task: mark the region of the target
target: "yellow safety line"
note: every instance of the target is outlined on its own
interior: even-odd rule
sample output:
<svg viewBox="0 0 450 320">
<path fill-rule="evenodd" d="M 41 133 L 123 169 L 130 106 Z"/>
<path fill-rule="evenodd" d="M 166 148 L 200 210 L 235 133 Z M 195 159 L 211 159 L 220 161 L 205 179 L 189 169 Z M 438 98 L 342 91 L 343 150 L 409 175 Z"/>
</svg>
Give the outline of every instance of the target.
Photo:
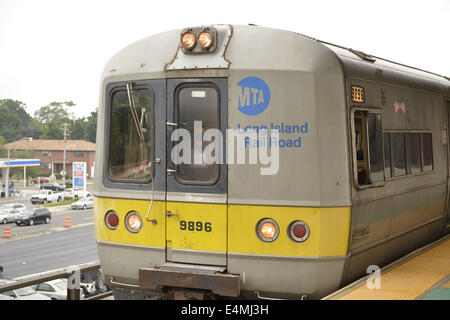
<svg viewBox="0 0 450 320">
<path fill-rule="evenodd" d="M 421 248 L 390 264 L 381 269 L 380 289 L 371 289 L 366 285 L 369 275 L 355 282 L 324 298 L 324 300 L 332 299 L 341 300 L 413 300 L 422 294 L 436 283 L 448 275 L 450 271 L 450 235 L 447 235 L 442 238 L 426 246 Z"/>
</svg>

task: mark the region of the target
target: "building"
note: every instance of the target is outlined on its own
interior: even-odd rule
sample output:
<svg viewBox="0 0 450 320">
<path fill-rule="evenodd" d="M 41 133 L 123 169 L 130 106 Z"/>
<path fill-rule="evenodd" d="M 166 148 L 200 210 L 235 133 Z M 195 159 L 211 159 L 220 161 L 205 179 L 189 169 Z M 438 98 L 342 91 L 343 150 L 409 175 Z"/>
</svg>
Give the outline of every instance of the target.
<svg viewBox="0 0 450 320">
<path fill-rule="evenodd" d="M 33 153 L 26 156 L 40 159 L 41 169 L 38 175 L 43 175 L 48 176 L 53 173 L 56 174 L 60 174 L 63 172 L 64 154 L 64 145 L 66 148 L 66 173 L 70 179 L 72 176 L 72 162 L 86 162 L 87 172 L 87 177 L 89 178 L 93 177 L 93 170 L 95 158 L 95 143 L 82 140 L 66 140 L 65 145 L 63 140 L 45 140 L 26 138 L 5 145 L 5 148 L 11 150 L 12 156 L 15 156 L 14 151 L 30 151 Z"/>
</svg>

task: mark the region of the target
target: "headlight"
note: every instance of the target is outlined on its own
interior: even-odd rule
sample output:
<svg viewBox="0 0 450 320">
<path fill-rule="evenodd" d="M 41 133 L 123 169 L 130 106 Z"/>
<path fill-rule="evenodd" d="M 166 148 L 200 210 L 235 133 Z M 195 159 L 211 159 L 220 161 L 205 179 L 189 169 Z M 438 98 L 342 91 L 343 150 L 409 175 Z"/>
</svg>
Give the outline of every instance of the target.
<svg viewBox="0 0 450 320">
<path fill-rule="evenodd" d="M 142 219 L 140 215 L 135 211 L 131 211 L 126 215 L 125 220 L 125 224 L 128 231 L 132 233 L 138 233 L 141 229 L 143 225 Z"/>
<path fill-rule="evenodd" d="M 208 49 L 213 43 L 213 38 L 212 34 L 207 31 L 203 31 L 199 33 L 198 38 L 198 44 L 203 48 Z"/>
<path fill-rule="evenodd" d="M 260 239 L 261 240 L 265 242 L 272 242 L 276 240 L 279 234 L 279 228 L 277 223 L 272 219 L 267 218 L 258 222 L 256 229 L 257 234 Z"/>
<path fill-rule="evenodd" d="M 189 32 L 185 32 L 181 37 L 181 45 L 187 50 L 192 50 L 194 47 L 196 43 L 196 39 L 194 34 L 192 32 L 188 31 Z"/>
</svg>

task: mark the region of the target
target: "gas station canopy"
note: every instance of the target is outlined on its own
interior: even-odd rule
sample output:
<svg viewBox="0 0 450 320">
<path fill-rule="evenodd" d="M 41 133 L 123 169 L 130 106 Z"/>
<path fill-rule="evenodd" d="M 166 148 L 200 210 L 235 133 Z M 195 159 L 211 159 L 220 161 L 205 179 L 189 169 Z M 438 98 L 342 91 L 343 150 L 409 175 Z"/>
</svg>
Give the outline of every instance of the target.
<svg viewBox="0 0 450 320">
<path fill-rule="evenodd" d="M 0 168 L 6 168 L 11 167 L 9 168 L 18 167 L 25 167 L 36 166 L 40 166 L 40 159 L 0 159 Z"/>
<path fill-rule="evenodd" d="M 9 180 L 10 168 L 24 167 L 40 166 L 40 159 L 0 159 L 0 166 L 2 174 L 2 184 L 0 190 L 1 196 L 9 197 L 10 195 Z"/>
</svg>

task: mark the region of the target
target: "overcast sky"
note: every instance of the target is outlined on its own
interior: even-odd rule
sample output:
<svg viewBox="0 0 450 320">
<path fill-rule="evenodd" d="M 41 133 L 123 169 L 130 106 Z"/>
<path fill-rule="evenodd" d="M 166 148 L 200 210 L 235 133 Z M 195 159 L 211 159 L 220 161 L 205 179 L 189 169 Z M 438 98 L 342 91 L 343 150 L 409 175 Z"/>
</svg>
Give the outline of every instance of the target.
<svg viewBox="0 0 450 320">
<path fill-rule="evenodd" d="M 298 1 L 271 0 L 207 1 L 171 0 L 159 1 L 125 0 L 0 0 L 0 99 L 10 98 L 24 102 L 31 116 L 39 108 L 53 101 L 72 101 L 78 106 L 72 110 L 78 116 L 86 116 L 97 107 L 100 75 L 107 60 L 119 50 L 133 42 L 154 34 L 184 27 L 211 24 L 256 24 L 262 26 L 293 31 L 326 41 L 360 50 L 381 57 L 444 75 L 450 76 L 450 0 L 375 0 L 371 1 L 321 0 Z"/>
</svg>

